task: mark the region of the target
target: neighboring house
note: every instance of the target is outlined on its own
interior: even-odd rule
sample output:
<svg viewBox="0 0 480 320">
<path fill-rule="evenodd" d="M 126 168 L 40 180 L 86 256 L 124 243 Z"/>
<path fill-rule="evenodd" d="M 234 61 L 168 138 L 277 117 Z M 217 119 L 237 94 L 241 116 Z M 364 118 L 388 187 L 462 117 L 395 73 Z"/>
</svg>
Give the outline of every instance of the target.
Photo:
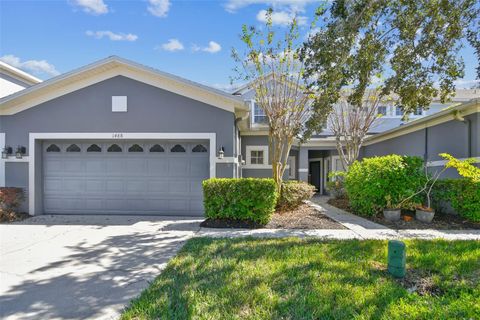
<svg viewBox="0 0 480 320">
<path fill-rule="evenodd" d="M 444 152 L 449 153 L 458 158 L 476 157 L 480 160 L 480 89 L 459 89 L 449 103 L 443 104 L 436 98 L 427 110 L 421 110 L 409 115 L 407 120 L 402 120 L 403 114 L 400 108 L 391 103 L 381 103 L 378 109 L 379 116 L 369 132 L 370 134 L 360 152 L 360 158 L 384 155 L 395 153 L 405 155 L 419 156 L 425 159 L 432 170 L 444 164 L 438 154 Z M 289 159 L 289 167 L 285 178 L 296 179 L 307 181 L 315 185 L 320 192 L 326 192 L 326 185 L 329 179 L 328 174 L 332 171 L 344 170 L 335 147 L 335 140 L 331 131 L 327 128 L 314 136 L 304 144 L 296 143 L 292 148 Z M 270 177 L 271 166 L 267 158 L 262 165 L 250 162 L 248 158 L 259 153 L 268 154 L 268 128 L 264 112 L 255 102 L 255 90 L 245 85 L 232 94 L 242 97 L 250 107 L 251 117 L 239 123 L 241 138 L 242 153 L 246 158 L 246 163 L 242 171 L 244 177 Z M 454 169 L 445 172 L 444 177 L 456 177 Z"/>
<path fill-rule="evenodd" d="M 268 136 L 264 113 L 255 104 L 254 91 L 245 86 L 233 95 L 117 57 L 110 57 L 81 68 L 34 85 L 0 99 L 0 146 L 26 147 L 26 154 L 19 160 L 13 155 L 0 160 L 0 186 L 13 186 L 25 188 L 28 200 L 25 209 L 31 214 L 133 214 L 203 215 L 202 180 L 211 177 L 271 177 L 271 164 L 268 154 Z M 479 134 L 480 103 L 477 99 L 372 136 L 367 141 L 361 156 L 392 153 L 421 155 L 429 161 L 438 160 L 436 153 L 449 152 L 458 157 L 479 156 L 480 147 Z M 296 143 L 290 153 L 288 169 L 285 178 L 308 180 L 323 192 L 328 172 L 340 169 L 332 137 L 322 133 L 302 145 Z M 456 117 L 451 113 L 453 109 L 458 110 Z"/>
<path fill-rule="evenodd" d="M 36 84 L 37 84 L 43 81 L 27 73 L 4 62 L 0 61 L 0 98 L 4 97 L 19 91 Z"/>
</svg>

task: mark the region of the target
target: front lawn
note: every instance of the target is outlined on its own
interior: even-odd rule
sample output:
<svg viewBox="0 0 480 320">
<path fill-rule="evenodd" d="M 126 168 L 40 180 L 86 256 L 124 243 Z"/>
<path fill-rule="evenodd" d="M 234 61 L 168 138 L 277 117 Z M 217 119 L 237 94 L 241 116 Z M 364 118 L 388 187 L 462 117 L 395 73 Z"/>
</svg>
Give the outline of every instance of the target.
<svg viewBox="0 0 480 320">
<path fill-rule="evenodd" d="M 427 241 L 421 240 L 407 241 L 407 266 L 410 270 L 408 281 L 399 281 L 392 278 L 386 273 L 386 241 L 335 241 L 303 240 L 295 238 L 279 239 L 224 239 L 197 238 L 188 241 L 179 254 L 171 260 L 166 269 L 140 297 L 132 302 L 131 306 L 123 315 L 122 319 L 353 319 L 480 319 L 480 241 Z"/>
</svg>

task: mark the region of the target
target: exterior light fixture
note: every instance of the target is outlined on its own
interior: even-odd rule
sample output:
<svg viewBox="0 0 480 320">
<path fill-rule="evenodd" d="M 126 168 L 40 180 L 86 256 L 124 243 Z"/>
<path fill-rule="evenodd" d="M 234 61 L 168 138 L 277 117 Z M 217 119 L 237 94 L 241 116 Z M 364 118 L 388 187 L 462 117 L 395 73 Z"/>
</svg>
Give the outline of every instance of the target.
<svg viewBox="0 0 480 320">
<path fill-rule="evenodd" d="M 219 149 L 218 153 L 218 157 L 219 159 L 223 159 L 224 157 L 224 148 L 222 145 Z"/>
<path fill-rule="evenodd" d="M 26 148 L 23 146 L 18 146 L 16 152 L 16 157 L 17 159 L 21 159 L 22 157 L 26 152 Z"/>
<path fill-rule="evenodd" d="M 12 154 L 12 148 L 8 146 L 5 146 L 2 151 L 1 157 L 3 158 L 1 159 L 7 159 L 10 154 Z"/>
</svg>

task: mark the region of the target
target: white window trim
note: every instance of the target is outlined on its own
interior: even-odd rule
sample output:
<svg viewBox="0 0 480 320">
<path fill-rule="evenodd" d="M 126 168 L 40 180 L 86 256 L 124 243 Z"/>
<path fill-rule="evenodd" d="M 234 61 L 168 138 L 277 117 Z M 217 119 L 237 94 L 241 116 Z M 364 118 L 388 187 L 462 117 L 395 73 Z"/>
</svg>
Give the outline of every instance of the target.
<svg viewBox="0 0 480 320">
<path fill-rule="evenodd" d="M 36 212 L 35 203 L 35 155 L 38 150 L 35 150 L 35 144 L 37 140 L 74 140 L 78 139 L 87 140 L 163 140 L 171 139 L 200 140 L 209 140 L 209 166 L 210 178 L 214 178 L 216 175 L 216 165 L 217 161 L 216 152 L 216 133 L 115 133 L 110 133 L 107 132 L 103 133 L 29 133 L 29 179 L 28 183 L 29 203 L 29 214 L 31 215 L 42 214 Z"/>
<path fill-rule="evenodd" d="M 250 99 L 252 100 L 249 100 L 250 106 L 250 123 L 251 127 L 267 127 L 268 125 L 264 123 L 258 123 L 254 121 L 255 119 L 254 108 L 255 104 L 255 100 L 254 99 Z"/>
<path fill-rule="evenodd" d="M 269 159 L 268 146 L 251 146 L 247 145 L 246 148 L 246 165 L 250 168 L 267 168 L 272 166 L 270 165 L 269 164 Z M 264 155 L 264 163 L 262 164 L 252 164 L 251 161 L 251 151 L 263 151 Z"/>
</svg>

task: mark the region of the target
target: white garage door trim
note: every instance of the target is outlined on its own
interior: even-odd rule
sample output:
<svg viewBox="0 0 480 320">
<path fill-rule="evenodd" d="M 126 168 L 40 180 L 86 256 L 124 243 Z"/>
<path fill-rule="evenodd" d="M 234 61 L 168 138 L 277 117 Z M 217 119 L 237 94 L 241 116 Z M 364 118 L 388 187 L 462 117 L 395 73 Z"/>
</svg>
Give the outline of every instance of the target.
<svg viewBox="0 0 480 320">
<path fill-rule="evenodd" d="M 41 214 L 41 212 L 37 212 L 37 208 L 35 200 L 36 194 L 36 178 L 42 177 L 36 177 L 35 166 L 35 156 L 41 156 L 41 148 L 37 151 L 35 147 L 37 140 L 51 140 L 55 139 L 59 140 L 78 139 L 90 140 L 88 139 L 97 140 L 103 139 L 110 140 L 151 140 L 174 139 L 196 139 L 209 140 L 210 146 L 209 162 L 210 178 L 214 178 L 216 174 L 216 133 L 29 133 L 29 186 L 28 190 L 29 196 L 29 214 L 32 215 Z"/>
</svg>

